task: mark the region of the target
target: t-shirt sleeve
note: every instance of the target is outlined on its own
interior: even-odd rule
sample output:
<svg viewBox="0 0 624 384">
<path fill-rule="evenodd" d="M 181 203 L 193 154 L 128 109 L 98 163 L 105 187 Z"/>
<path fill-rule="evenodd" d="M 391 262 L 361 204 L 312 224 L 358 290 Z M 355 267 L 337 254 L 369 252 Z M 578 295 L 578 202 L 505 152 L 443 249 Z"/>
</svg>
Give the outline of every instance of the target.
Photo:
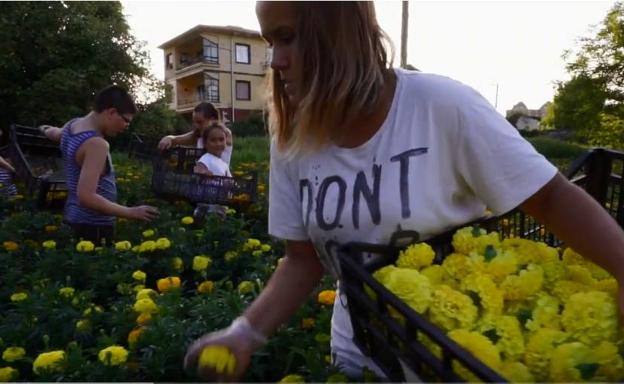
<svg viewBox="0 0 624 384">
<path fill-rule="evenodd" d="M 291 240 L 300 241 L 309 239 L 303 221 L 300 198 L 296 176 L 292 171 L 293 163 L 289 161 L 280 154 L 272 142 L 271 149 L 270 169 L 269 182 L 269 207 L 268 230 L 269 234 L 278 238 L 285 240 Z"/>
<path fill-rule="evenodd" d="M 469 88 L 465 92 L 467 100 L 458 106 L 458 124 L 457 167 L 462 176 L 475 195 L 481 199 L 494 214 L 499 215 L 512 210 L 534 194 L 556 175 L 558 171 L 546 158 L 535 150 L 533 146 L 520 135 L 518 131 L 481 96 L 475 91 Z"/>
</svg>

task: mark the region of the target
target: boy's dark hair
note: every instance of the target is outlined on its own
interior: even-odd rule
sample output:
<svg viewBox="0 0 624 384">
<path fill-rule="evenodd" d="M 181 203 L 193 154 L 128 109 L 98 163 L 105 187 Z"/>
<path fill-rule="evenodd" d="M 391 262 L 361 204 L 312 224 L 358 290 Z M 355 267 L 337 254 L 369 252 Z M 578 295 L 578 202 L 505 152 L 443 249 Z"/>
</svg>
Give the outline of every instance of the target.
<svg viewBox="0 0 624 384">
<path fill-rule="evenodd" d="M 206 141 L 209 136 L 210 132 L 215 129 L 217 129 L 221 130 L 225 133 L 226 132 L 225 127 L 222 123 L 217 122 L 213 122 L 201 133 L 202 143 Z"/>
<path fill-rule="evenodd" d="M 94 102 L 94 110 L 99 113 L 107 109 L 114 108 L 121 114 L 131 114 L 133 115 L 137 113 L 137 108 L 132 98 L 125 89 L 117 85 L 111 85 L 102 89 L 96 94 Z"/>
<path fill-rule="evenodd" d="M 212 103 L 206 102 L 205 101 L 200 103 L 194 108 L 193 112 L 201 113 L 205 118 L 219 120 L 219 113 L 218 111 Z"/>
</svg>

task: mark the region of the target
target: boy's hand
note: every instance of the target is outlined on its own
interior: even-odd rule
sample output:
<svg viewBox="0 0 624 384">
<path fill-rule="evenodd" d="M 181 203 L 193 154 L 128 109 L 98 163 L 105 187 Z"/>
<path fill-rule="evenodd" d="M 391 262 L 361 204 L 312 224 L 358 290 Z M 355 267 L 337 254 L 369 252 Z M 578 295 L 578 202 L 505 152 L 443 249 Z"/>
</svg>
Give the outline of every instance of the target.
<svg viewBox="0 0 624 384">
<path fill-rule="evenodd" d="M 128 214 L 127 218 L 140 220 L 147 221 L 151 221 L 159 216 L 159 212 L 157 208 L 152 206 L 146 205 L 142 205 L 140 206 L 132 207 L 128 208 Z"/>
<path fill-rule="evenodd" d="M 158 148 L 161 150 L 165 150 L 171 148 L 173 144 L 173 140 L 172 137 L 168 136 L 164 136 L 160 141 L 158 145 Z"/>
</svg>

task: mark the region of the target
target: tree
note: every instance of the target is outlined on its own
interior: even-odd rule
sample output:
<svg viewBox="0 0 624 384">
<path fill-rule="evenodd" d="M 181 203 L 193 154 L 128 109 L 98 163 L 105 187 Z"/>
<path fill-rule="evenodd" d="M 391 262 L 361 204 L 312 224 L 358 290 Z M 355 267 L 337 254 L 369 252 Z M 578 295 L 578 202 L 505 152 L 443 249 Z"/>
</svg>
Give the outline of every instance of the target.
<svg viewBox="0 0 624 384">
<path fill-rule="evenodd" d="M 155 82 L 147 70 L 148 56 L 142 44 L 131 35 L 119 2 L 8 2 L 3 4 L 0 16 L 0 122 L 2 128 L 13 122 L 32 125 L 41 123 L 62 124 L 72 117 L 86 113 L 90 109 L 92 98 L 97 90 L 112 83 L 122 85 L 132 92 L 136 92 L 139 86 Z"/>
</svg>

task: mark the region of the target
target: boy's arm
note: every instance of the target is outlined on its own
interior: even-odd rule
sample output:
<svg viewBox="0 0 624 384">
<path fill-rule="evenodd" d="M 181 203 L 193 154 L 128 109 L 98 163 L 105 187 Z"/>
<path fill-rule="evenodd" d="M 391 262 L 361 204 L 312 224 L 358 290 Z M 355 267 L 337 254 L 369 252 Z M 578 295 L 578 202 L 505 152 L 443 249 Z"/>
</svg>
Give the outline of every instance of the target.
<svg viewBox="0 0 624 384">
<path fill-rule="evenodd" d="M 158 144 L 158 148 L 162 150 L 168 149 L 175 146 L 186 145 L 191 146 L 195 144 L 194 140 L 195 138 L 194 131 L 190 131 L 186 133 L 181 135 L 169 135 L 162 138 Z"/>
<path fill-rule="evenodd" d="M 2 168 L 14 173 L 15 173 L 15 170 L 13 166 L 7 161 L 2 157 L 0 155 L 0 168 Z"/>
<path fill-rule="evenodd" d="M 56 142 L 60 142 L 64 128 L 61 128 L 49 125 L 42 125 L 38 127 L 41 132 L 50 140 Z"/>
</svg>

